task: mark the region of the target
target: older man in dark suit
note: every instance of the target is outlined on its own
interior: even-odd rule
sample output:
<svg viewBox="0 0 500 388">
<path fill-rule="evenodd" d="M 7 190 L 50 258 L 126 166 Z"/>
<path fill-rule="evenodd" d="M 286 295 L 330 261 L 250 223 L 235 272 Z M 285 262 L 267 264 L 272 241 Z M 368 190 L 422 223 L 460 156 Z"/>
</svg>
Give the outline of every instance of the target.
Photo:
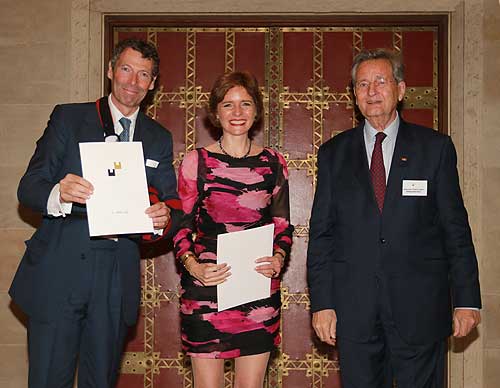
<svg viewBox="0 0 500 388">
<path fill-rule="evenodd" d="M 343 388 L 367 388 L 390 387 L 394 376 L 399 388 L 437 388 L 443 385 L 444 358 L 447 337 L 452 333 L 458 337 L 466 336 L 480 321 L 481 298 L 478 277 L 478 267 L 466 211 L 461 194 L 456 166 L 456 153 L 451 139 L 433 130 L 403 121 L 397 111 L 397 105 L 403 99 L 406 88 L 400 58 L 385 50 L 361 52 L 354 60 L 352 77 L 357 105 L 366 120 L 358 126 L 338 135 L 321 146 L 318 155 L 318 181 L 311 218 L 307 265 L 314 329 L 321 340 L 329 344 L 338 344 Z"/>
<path fill-rule="evenodd" d="M 85 205 L 93 190 L 93 185 L 82 177 L 79 144 L 83 142 L 104 141 L 106 135 L 125 141 L 142 141 L 147 179 L 154 202 L 145 212 L 153 219 L 154 227 L 167 236 L 173 232 L 180 213 L 176 190 L 176 179 L 172 164 L 172 141 L 170 133 L 160 125 L 139 111 L 139 106 L 149 90 L 153 89 L 159 67 L 159 56 L 154 46 L 141 40 L 129 39 L 118 44 L 109 65 L 108 76 L 112 84 L 112 94 L 93 103 L 58 105 L 54 110 L 19 186 L 18 196 L 21 203 L 41 213 L 43 217 L 41 225 L 26 244 L 27 248 L 11 286 L 10 293 L 14 301 L 28 314 L 29 388 L 73 387 L 75 371 L 78 362 L 78 387 L 83 388 L 107 388 L 114 387 L 127 328 L 136 322 L 140 298 L 140 273 L 137 237 L 123 235 L 105 238 L 90 238 Z"/>
</svg>

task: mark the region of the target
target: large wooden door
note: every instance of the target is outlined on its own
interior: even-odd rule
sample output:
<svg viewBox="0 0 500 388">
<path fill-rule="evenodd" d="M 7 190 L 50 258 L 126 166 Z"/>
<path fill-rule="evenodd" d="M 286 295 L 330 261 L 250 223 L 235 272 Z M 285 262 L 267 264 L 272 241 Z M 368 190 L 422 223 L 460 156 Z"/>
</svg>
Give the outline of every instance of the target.
<svg viewBox="0 0 500 388">
<path fill-rule="evenodd" d="M 354 55 L 364 48 L 388 47 L 402 53 L 406 63 L 407 96 L 404 102 L 403 116 L 408 120 L 446 131 L 443 93 L 438 93 L 445 76 L 440 70 L 445 68 L 443 29 L 445 21 L 426 23 L 417 18 L 415 25 L 400 18 L 397 24 L 386 19 L 383 23 L 372 23 L 371 27 L 350 23 L 346 26 L 329 25 L 323 20 L 319 22 L 273 23 L 263 20 L 239 25 L 233 20 L 229 26 L 221 20 L 187 25 L 180 22 L 163 26 L 161 20 L 126 19 L 112 18 L 108 21 L 108 48 L 121 39 L 132 36 L 147 39 L 158 47 L 161 58 L 159 85 L 147 112 L 173 133 L 176 168 L 187 151 L 213 141 L 205 128 L 205 105 L 213 80 L 221 73 L 234 70 L 249 70 L 256 75 L 263 89 L 266 109 L 263 130 L 256 139 L 261 144 L 274 147 L 286 155 L 290 172 L 291 218 L 296 227 L 291 258 L 282 282 L 282 344 L 272 359 L 266 379 L 266 388 L 340 387 L 339 366 L 335 350 L 319 344 L 311 329 L 305 266 L 309 216 L 315 187 L 316 156 L 319 146 L 340 131 L 350 128 L 357 122 L 350 84 L 350 69 Z M 179 329 L 178 302 L 179 274 L 168 243 L 144 248 L 142 309 L 140 321 L 130 338 L 122 366 L 119 387 L 174 387 L 191 388 L 193 384 L 189 361 L 181 352 Z M 225 387 L 232 387 L 232 362 L 226 362 Z"/>
</svg>

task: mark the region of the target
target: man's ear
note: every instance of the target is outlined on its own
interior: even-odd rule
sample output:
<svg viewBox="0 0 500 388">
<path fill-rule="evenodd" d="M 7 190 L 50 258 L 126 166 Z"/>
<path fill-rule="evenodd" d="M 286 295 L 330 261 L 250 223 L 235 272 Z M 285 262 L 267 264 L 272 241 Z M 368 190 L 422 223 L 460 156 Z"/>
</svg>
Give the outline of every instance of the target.
<svg viewBox="0 0 500 388">
<path fill-rule="evenodd" d="M 406 84 L 404 81 L 400 81 L 398 84 L 398 101 L 402 101 L 404 97 L 406 89 Z"/>
<path fill-rule="evenodd" d="M 107 75 L 108 79 L 112 80 L 113 78 L 113 70 L 111 62 L 111 60 L 108 65 L 108 70 Z"/>
<path fill-rule="evenodd" d="M 154 77 L 150 84 L 148 89 L 151 90 L 153 90 L 155 86 L 155 82 L 157 77 Z"/>
</svg>

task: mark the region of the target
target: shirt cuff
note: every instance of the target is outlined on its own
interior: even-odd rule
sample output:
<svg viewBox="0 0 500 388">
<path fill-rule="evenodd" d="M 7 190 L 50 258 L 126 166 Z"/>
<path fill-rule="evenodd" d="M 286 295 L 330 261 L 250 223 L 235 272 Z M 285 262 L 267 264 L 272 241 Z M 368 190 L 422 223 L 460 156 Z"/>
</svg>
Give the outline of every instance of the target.
<svg viewBox="0 0 500 388">
<path fill-rule="evenodd" d="M 455 307 L 454 310 L 460 309 L 464 309 L 471 310 L 480 311 L 480 309 L 476 307 Z"/>
<path fill-rule="evenodd" d="M 59 183 L 54 186 L 49 195 L 47 203 L 47 213 L 52 216 L 57 217 L 61 217 L 59 216 L 65 217 L 66 215 L 71 213 L 72 209 L 72 203 L 62 203 L 60 200 L 60 185 Z"/>
</svg>

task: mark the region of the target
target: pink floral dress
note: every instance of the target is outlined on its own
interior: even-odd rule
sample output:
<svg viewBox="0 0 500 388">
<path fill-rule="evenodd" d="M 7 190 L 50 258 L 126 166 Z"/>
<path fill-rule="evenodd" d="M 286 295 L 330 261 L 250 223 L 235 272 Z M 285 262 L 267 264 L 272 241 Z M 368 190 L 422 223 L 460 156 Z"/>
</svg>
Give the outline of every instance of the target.
<svg viewBox="0 0 500 388">
<path fill-rule="evenodd" d="M 293 227 L 290 223 L 288 175 L 285 161 L 281 154 L 266 147 L 260 154 L 240 159 L 217 153 L 201 148 L 188 153 L 180 166 L 178 182 L 179 192 L 185 216 L 180 229 L 174 239 L 176 258 L 188 251 L 194 251 L 201 262 L 216 262 L 217 234 L 248 229 L 275 223 L 274 248 L 281 248 L 288 254 L 291 248 Z M 271 281 L 271 298 L 262 299 L 217 313 L 217 286 L 204 286 L 183 268 L 181 282 L 181 327 L 183 348 L 190 356 L 210 358 L 229 358 L 262 353 L 273 350 L 281 341 L 279 333 L 280 321 L 280 281 L 277 277 Z"/>
</svg>

